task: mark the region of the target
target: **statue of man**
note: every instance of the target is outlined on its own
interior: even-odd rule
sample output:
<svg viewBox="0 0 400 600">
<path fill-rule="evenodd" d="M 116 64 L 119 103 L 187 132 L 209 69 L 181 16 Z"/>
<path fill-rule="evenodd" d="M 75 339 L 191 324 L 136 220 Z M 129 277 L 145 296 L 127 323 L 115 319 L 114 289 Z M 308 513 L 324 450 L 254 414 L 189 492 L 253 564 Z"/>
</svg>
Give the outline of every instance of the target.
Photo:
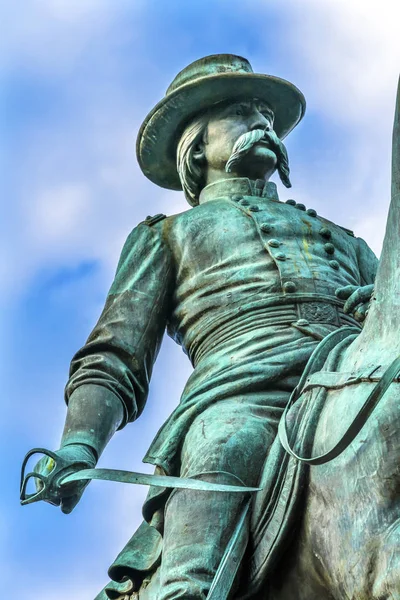
<svg viewBox="0 0 400 600">
<path fill-rule="evenodd" d="M 66 393 L 68 412 L 59 455 L 68 462 L 67 472 L 94 465 L 114 432 L 138 418 L 145 405 L 151 373 L 165 329 L 187 354 L 194 368 L 177 408 L 158 433 L 144 459 L 160 473 L 236 485 L 256 486 L 287 401 L 318 341 L 341 325 L 358 324 L 349 311 L 362 321 L 378 261 L 364 241 L 294 201 L 281 202 L 269 178 L 276 170 L 285 186 L 290 187 L 288 159 L 282 140 L 300 121 L 305 111 L 305 98 L 293 84 L 275 77 L 253 73 L 249 61 L 234 55 L 213 55 L 192 63 L 177 75 L 164 97 L 146 118 L 138 137 L 138 161 L 144 173 L 152 182 L 169 189 L 182 189 L 192 209 L 177 215 L 149 217 L 135 228 L 126 241 L 104 309 L 86 344 L 73 358 Z M 157 600 L 185 598 L 204 600 L 238 517 L 243 495 L 178 489 L 172 492 L 151 490 L 144 508 L 145 523 L 131 541 L 128 573 L 136 587 L 158 567 Z M 70 512 L 81 496 L 83 485 L 64 491 L 59 498 L 63 512 Z"/>
</svg>

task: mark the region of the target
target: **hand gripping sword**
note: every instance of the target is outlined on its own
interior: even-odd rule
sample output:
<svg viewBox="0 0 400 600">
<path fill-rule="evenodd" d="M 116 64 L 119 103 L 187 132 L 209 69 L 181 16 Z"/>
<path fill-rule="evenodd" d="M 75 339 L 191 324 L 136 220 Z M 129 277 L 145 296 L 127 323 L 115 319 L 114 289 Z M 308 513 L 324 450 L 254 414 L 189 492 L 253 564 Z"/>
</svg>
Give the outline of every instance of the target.
<svg viewBox="0 0 400 600">
<path fill-rule="evenodd" d="M 193 478 L 186 478 L 140 473 L 123 470 L 101 468 L 83 469 L 62 477 L 61 472 L 69 465 L 55 453 L 43 448 L 34 448 L 28 452 L 23 461 L 21 473 L 20 500 L 22 506 L 42 500 L 58 505 L 60 493 L 71 483 L 81 481 L 99 480 L 152 486 L 164 488 L 177 488 L 204 491 L 239 493 L 249 493 L 259 491 L 260 488 L 213 483 Z M 51 470 L 47 475 L 34 471 L 25 474 L 26 466 L 29 460 L 34 454 L 41 454 L 48 457 L 51 461 Z M 28 482 L 33 479 L 41 480 L 40 489 L 35 493 L 27 493 Z"/>
</svg>

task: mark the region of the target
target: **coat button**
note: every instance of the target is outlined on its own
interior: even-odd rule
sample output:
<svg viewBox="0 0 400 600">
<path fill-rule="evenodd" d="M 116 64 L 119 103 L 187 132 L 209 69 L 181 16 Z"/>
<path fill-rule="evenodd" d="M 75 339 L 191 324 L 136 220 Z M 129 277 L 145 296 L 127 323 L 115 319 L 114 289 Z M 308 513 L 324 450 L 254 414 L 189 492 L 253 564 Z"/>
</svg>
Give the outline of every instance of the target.
<svg viewBox="0 0 400 600">
<path fill-rule="evenodd" d="M 295 207 L 300 210 L 305 211 L 306 209 L 305 205 L 301 203 L 296 203 Z"/>
<path fill-rule="evenodd" d="M 256 205 L 251 205 L 249 208 L 250 211 L 254 212 L 258 212 L 260 210 L 258 206 Z"/>
<path fill-rule="evenodd" d="M 335 250 L 335 248 L 333 244 L 331 243 L 325 243 L 324 245 L 324 249 L 326 253 L 331 255 L 334 254 Z"/>
<path fill-rule="evenodd" d="M 241 203 L 243 206 L 249 206 L 250 204 L 250 202 L 248 200 L 244 199 L 243 200 Z"/>
<path fill-rule="evenodd" d="M 317 216 L 317 212 L 313 209 L 307 209 L 306 212 L 308 215 L 312 217 L 316 217 Z"/>
<path fill-rule="evenodd" d="M 272 226 L 268 223 L 263 223 L 260 225 L 260 229 L 264 232 L 267 233 L 271 232 L 272 228 Z"/>
<path fill-rule="evenodd" d="M 288 204 L 292 206 L 296 206 L 296 201 L 293 199 L 288 199 L 286 202 L 286 204 Z"/>
<path fill-rule="evenodd" d="M 309 321 L 305 319 L 300 319 L 294 324 L 298 326 L 306 327 L 310 325 Z"/>
<path fill-rule="evenodd" d="M 275 257 L 277 260 L 284 261 L 286 260 L 286 255 L 283 253 L 279 252 L 275 254 Z"/>
<path fill-rule="evenodd" d="M 335 270 L 339 270 L 340 266 L 338 262 L 335 260 L 332 260 L 328 261 L 330 266 Z"/>
<path fill-rule="evenodd" d="M 276 248 L 280 246 L 280 242 L 276 239 L 271 239 L 267 242 L 270 247 Z"/>
<path fill-rule="evenodd" d="M 232 198 L 233 201 L 238 202 L 242 200 L 243 200 L 243 196 L 241 195 L 233 195 Z"/>
<path fill-rule="evenodd" d="M 295 283 L 291 281 L 287 281 L 283 286 L 283 291 L 287 293 L 293 293 L 295 292 L 297 288 Z"/>
<path fill-rule="evenodd" d="M 328 228 L 324 227 L 320 229 L 319 234 L 326 239 L 330 239 L 332 235 L 330 230 Z"/>
</svg>

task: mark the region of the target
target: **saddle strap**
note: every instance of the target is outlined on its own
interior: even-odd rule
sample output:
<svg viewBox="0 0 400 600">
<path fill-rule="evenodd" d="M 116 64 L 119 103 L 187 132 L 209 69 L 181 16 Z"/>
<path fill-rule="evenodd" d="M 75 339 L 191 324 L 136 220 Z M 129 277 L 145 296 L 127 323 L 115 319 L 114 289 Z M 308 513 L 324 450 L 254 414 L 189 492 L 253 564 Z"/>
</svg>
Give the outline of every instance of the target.
<svg viewBox="0 0 400 600">
<path fill-rule="evenodd" d="M 322 387 L 331 390 L 337 390 L 363 382 L 374 383 L 380 381 L 387 368 L 386 364 L 385 366 L 379 366 L 367 369 L 361 369 L 357 372 L 341 372 L 321 371 L 314 373 L 308 378 L 304 387 L 301 391 L 302 394 L 312 389 Z M 398 376 L 395 381 L 399 381 Z"/>
<path fill-rule="evenodd" d="M 311 465 L 319 465 L 324 464 L 332 460 L 338 456 L 352 443 L 391 384 L 395 380 L 400 376 L 400 355 L 391 364 L 387 369 L 380 380 L 369 395 L 354 419 L 338 443 L 329 451 L 321 455 L 314 457 L 299 457 L 290 446 L 288 439 L 286 424 L 286 417 L 289 409 L 293 402 L 289 401 L 280 421 L 278 429 L 279 438 L 285 450 L 293 457 L 299 461 Z"/>
</svg>

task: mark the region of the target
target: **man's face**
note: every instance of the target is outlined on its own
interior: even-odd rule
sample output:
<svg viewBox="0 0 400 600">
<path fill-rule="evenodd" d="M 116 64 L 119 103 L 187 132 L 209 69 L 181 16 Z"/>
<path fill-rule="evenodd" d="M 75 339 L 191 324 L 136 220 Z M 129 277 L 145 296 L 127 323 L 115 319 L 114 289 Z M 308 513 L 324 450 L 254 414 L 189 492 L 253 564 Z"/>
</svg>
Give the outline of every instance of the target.
<svg viewBox="0 0 400 600">
<path fill-rule="evenodd" d="M 211 112 L 206 132 L 204 150 L 208 169 L 223 172 L 236 142 L 242 135 L 254 130 L 273 129 L 274 114 L 270 107 L 265 103 L 256 99 L 232 102 L 216 108 Z M 260 140 L 241 159 L 235 167 L 234 175 L 249 177 L 250 179 L 267 178 L 272 174 L 277 165 L 277 157 L 270 147 L 268 141 Z"/>
</svg>

